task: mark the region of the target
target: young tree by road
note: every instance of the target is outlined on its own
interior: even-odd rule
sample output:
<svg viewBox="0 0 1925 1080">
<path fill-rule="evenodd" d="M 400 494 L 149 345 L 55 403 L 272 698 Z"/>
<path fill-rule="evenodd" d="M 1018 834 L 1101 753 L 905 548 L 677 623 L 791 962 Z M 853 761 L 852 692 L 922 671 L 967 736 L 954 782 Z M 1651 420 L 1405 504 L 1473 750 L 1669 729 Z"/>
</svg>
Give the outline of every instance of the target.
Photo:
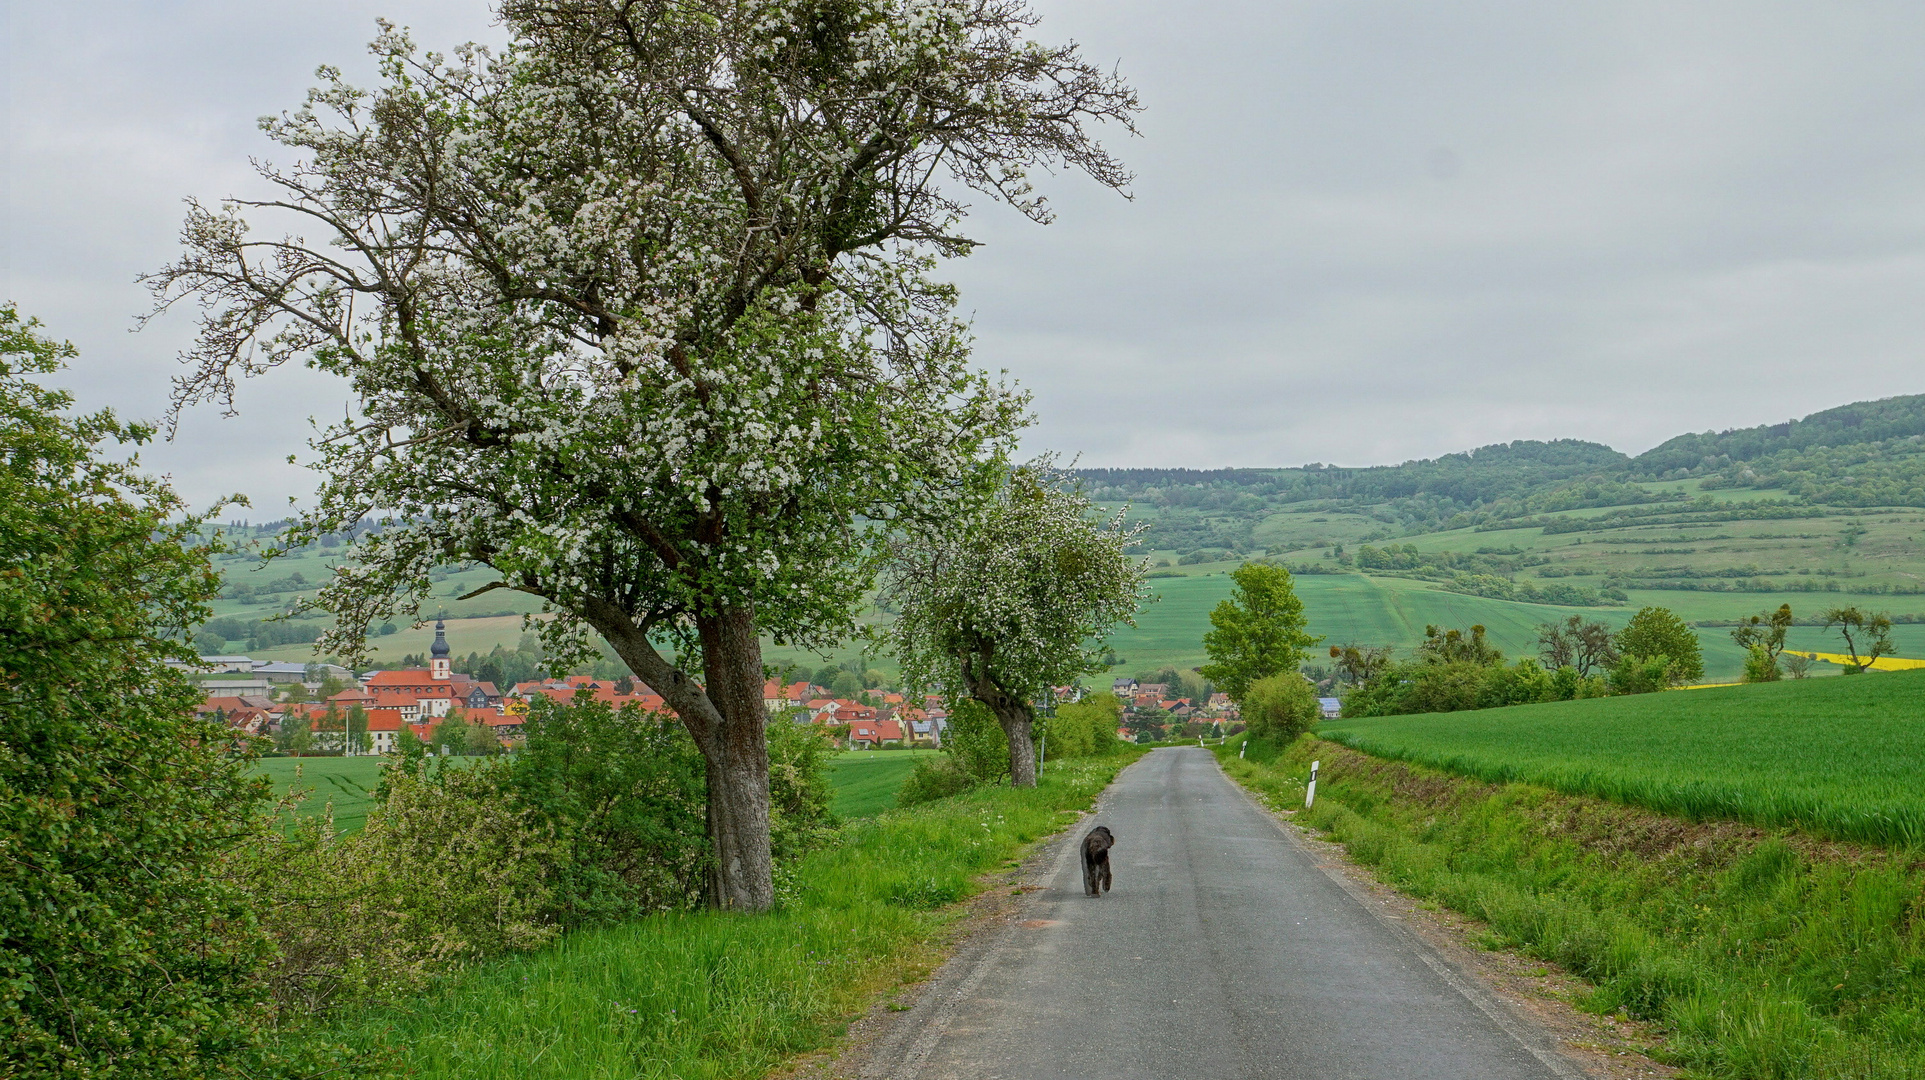
<svg viewBox="0 0 1925 1080">
<path fill-rule="evenodd" d="M 1102 669 L 1100 638 L 1119 622 L 1133 624 L 1133 613 L 1144 597 L 1144 561 L 1126 554 L 1138 529 L 1126 528 L 1120 512 L 1104 522 L 1073 479 L 1044 458 L 1013 471 L 994 497 L 940 530 L 904 537 L 894 545 L 884 594 L 900 612 L 888 635 L 902 666 L 905 684 L 915 690 L 934 689 L 980 702 L 994 714 L 1007 739 L 1012 786 L 1035 785 L 1034 705 L 1053 688 Z"/>
<path fill-rule="evenodd" d="M 1247 562 L 1231 573 L 1236 589 L 1234 597 L 1221 601 L 1209 616 L 1213 628 L 1204 635 L 1204 648 L 1212 661 L 1197 670 L 1240 703 L 1251 684 L 1279 673 L 1295 673 L 1311 647 L 1324 639 L 1306 634 L 1302 602 L 1295 594 L 1291 574 L 1283 567 Z"/>
<path fill-rule="evenodd" d="M 356 409 L 315 442 L 324 479 L 316 505 L 282 541 L 296 547 L 381 509 L 393 516 L 379 531 L 361 532 L 319 602 L 338 616 L 322 648 L 353 657 L 370 624 L 420 608 L 434 565 L 469 560 L 499 573 L 492 585 L 539 596 L 559 617 L 542 625 L 550 657 L 563 667 L 589 656 L 585 634 L 594 630 L 683 720 L 706 760 L 715 905 L 761 911 L 773 903 L 761 638 L 824 648 L 847 635 L 872 576 L 867 522 L 930 518 L 979 485 L 1026 409 L 1023 397 L 972 370 L 952 287 L 931 277 L 937 261 L 974 246 L 959 228 L 968 188 L 1043 223 L 1051 213 L 1026 179 L 1035 168 L 1068 168 L 1120 189 L 1129 177 L 1088 130 L 1098 120 L 1131 128 L 1135 93 L 1070 47 L 1032 41 L 1036 16 L 1018 0 L 862 0 L 829 6 L 761 0 L 503 0 L 507 48 L 426 55 L 390 26 L 374 42 L 383 82 L 360 90 L 329 68 L 304 106 L 265 125 L 268 135 L 303 158 L 291 167 L 262 166 L 275 197 L 190 207 L 181 259 L 148 278 L 159 308 L 190 297 L 205 313 L 175 404 L 232 403 L 236 379 L 292 362 L 313 364 L 352 385 Z M 286 236 L 257 236 L 245 215 L 262 213 L 296 223 Z"/>
</svg>

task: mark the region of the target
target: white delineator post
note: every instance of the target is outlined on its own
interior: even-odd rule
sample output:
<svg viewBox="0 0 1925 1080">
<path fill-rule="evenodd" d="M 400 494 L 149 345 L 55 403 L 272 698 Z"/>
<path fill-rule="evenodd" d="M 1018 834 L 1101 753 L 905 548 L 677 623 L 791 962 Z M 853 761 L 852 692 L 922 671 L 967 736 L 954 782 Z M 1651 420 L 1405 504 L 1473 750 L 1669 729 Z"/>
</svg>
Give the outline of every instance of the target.
<svg viewBox="0 0 1925 1080">
<path fill-rule="evenodd" d="M 1305 809 L 1310 808 L 1314 800 L 1317 772 L 1321 761 L 1313 761 L 1312 767 L 1306 789 Z"/>
</svg>

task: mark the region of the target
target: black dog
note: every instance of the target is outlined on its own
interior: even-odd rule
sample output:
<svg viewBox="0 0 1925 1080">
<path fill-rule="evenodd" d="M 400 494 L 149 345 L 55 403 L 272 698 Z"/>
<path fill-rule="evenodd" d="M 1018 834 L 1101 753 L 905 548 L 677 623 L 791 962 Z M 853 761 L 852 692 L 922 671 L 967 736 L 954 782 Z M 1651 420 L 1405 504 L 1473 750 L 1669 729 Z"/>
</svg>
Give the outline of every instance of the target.
<svg viewBox="0 0 1925 1080">
<path fill-rule="evenodd" d="M 1109 891 L 1111 884 L 1111 871 L 1109 851 L 1114 844 L 1114 838 L 1107 826 L 1098 826 L 1087 833 L 1082 842 L 1082 857 L 1086 895 L 1093 896 Z"/>
</svg>

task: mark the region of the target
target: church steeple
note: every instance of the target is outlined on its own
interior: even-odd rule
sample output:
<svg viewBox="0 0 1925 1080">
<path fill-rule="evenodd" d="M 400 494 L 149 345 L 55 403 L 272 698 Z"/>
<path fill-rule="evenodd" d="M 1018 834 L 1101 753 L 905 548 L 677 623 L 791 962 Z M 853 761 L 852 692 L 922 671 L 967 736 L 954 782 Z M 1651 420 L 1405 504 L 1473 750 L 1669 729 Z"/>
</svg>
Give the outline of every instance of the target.
<svg viewBox="0 0 1925 1080">
<path fill-rule="evenodd" d="M 436 680 L 451 680 L 450 662 L 449 658 L 451 650 L 445 639 L 445 623 L 443 619 L 438 618 L 435 624 L 436 635 L 430 652 L 430 663 L 431 677 Z"/>
</svg>

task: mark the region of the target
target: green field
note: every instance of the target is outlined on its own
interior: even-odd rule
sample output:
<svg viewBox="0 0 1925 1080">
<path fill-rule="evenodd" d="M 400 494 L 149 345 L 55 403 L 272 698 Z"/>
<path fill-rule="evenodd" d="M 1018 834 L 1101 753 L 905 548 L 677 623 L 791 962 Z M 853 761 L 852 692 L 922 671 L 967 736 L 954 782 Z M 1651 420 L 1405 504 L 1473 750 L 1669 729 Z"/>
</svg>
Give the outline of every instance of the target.
<svg viewBox="0 0 1925 1080">
<path fill-rule="evenodd" d="M 835 794 L 830 808 L 838 818 L 847 819 L 873 816 L 894 807 L 896 793 L 913 768 L 915 759 L 939 754 L 937 750 L 878 750 L 843 752 L 830 761 L 829 776 Z"/>
<path fill-rule="evenodd" d="M 336 828 L 346 833 L 361 829 L 374 802 L 370 793 L 376 786 L 385 757 L 307 757 L 263 759 L 257 772 L 272 779 L 276 796 L 284 795 L 297 784 L 311 793 L 300 809 L 303 814 L 318 814 L 331 807 Z M 913 767 L 914 758 L 935 755 L 935 750 L 881 750 L 839 753 L 830 758 L 828 776 L 834 791 L 832 810 L 841 819 L 871 817 L 894 806 L 896 792 Z M 469 764 L 485 760 L 479 757 L 447 759 L 455 764 Z"/>
<path fill-rule="evenodd" d="M 1453 713 L 1325 721 L 1317 734 L 1379 757 L 1407 760 L 1491 781 L 1522 781 L 1631 804 L 1686 818 L 1735 820 L 1884 845 L 1925 844 L 1925 672 L 1900 672 L 1555 703 Z"/>
<path fill-rule="evenodd" d="M 332 808 L 336 828 L 346 833 L 361 829 L 374 802 L 370 793 L 378 785 L 381 768 L 388 759 L 381 757 L 304 757 L 262 759 L 257 772 L 272 778 L 275 796 L 282 796 L 296 786 L 311 792 L 298 811 L 304 815 L 315 815 Z M 462 758 L 455 761 L 476 761 L 480 758 Z"/>
</svg>

